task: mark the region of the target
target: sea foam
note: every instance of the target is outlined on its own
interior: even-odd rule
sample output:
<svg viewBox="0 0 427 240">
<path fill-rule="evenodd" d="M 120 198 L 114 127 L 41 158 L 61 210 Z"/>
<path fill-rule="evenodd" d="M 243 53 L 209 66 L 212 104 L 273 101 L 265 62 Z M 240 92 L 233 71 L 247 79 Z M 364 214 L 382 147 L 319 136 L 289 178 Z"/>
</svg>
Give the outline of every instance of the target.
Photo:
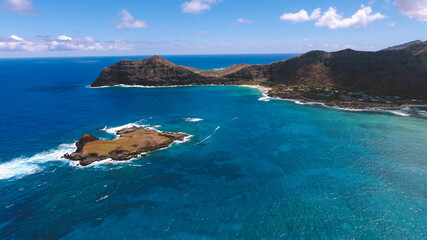
<svg viewBox="0 0 427 240">
<path fill-rule="evenodd" d="M 47 151 L 36 154 L 30 157 L 19 157 L 7 162 L 1 163 L 0 166 L 0 180 L 4 179 L 8 179 L 16 177 L 18 178 L 39 172 L 43 170 L 45 163 L 52 161 L 61 161 L 65 160 L 61 157 L 66 153 L 73 152 L 76 150 L 75 144 L 60 144 L 57 148 Z"/>
<path fill-rule="evenodd" d="M 423 117 L 427 117 L 427 112 L 423 110 L 418 109 L 415 107 L 404 107 L 400 109 L 392 109 L 372 108 L 360 109 L 348 108 L 344 108 L 336 106 L 332 106 L 332 108 L 345 111 L 362 112 L 375 112 L 390 113 L 399 116 L 404 117 L 408 117 L 414 115 L 420 116 Z M 317 105 L 325 107 L 331 107 L 321 102 L 307 102 L 295 99 L 287 99 L 275 97 L 271 97 L 266 93 L 269 92 L 265 89 L 258 88 L 261 92 L 263 96 L 258 98 L 259 101 L 264 101 L 268 102 L 272 100 L 279 100 L 290 101 L 296 104 L 301 105 Z M 251 87 L 249 86 L 244 86 L 247 87 Z"/>
<path fill-rule="evenodd" d="M 102 129 L 101 130 L 113 135 L 117 138 L 120 137 L 117 134 L 117 132 L 121 130 L 126 128 L 139 127 L 145 127 L 148 125 L 142 125 L 135 123 L 129 123 L 124 125 L 116 127 L 108 127 L 106 126 Z"/>
<path fill-rule="evenodd" d="M 403 117 L 407 117 L 412 116 L 414 112 L 415 114 L 423 117 L 427 117 L 427 112 L 423 110 L 415 109 L 417 108 L 404 107 L 400 109 L 392 109 L 370 108 L 363 109 L 345 108 L 336 106 L 332 106 L 334 109 L 346 111 L 359 112 L 376 112 L 389 113 Z M 294 99 L 286 99 L 274 97 L 269 97 L 266 93 L 265 91 L 260 89 L 262 93 L 262 97 L 258 98 L 259 101 L 265 101 L 278 100 L 289 101 L 294 103 L 298 105 L 316 105 L 326 107 L 331 107 L 331 106 L 327 106 L 327 105 L 321 102 L 307 102 Z"/>
<path fill-rule="evenodd" d="M 23 177 L 29 175 L 40 172 L 46 167 L 46 163 L 54 161 L 62 161 L 67 162 L 69 166 L 76 167 L 81 167 L 78 161 L 72 161 L 62 158 L 66 153 L 70 153 L 76 151 L 75 142 L 70 144 L 60 144 L 57 148 L 42 152 L 29 157 L 19 157 L 6 162 L 0 163 L 0 180 Z M 118 138 L 117 131 L 131 127 L 142 127 L 160 132 L 157 128 L 162 127 L 159 125 L 151 125 L 153 126 L 137 124 L 141 121 L 137 123 L 130 123 L 116 127 L 109 127 L 105 126 L 102 130 Z M 88 166 L 89 167 L 108 164 L 119 164 L 127 161 L 115 161 L 111 159 L 105 159 L 105 160 L 96 162 Z M 175 144 L 181 144 L 190 141 L 193 136 L 188 134 L 183 140 L 177 140 L 168 146 L 160 150 L 166 149 Z"/>
</svg>

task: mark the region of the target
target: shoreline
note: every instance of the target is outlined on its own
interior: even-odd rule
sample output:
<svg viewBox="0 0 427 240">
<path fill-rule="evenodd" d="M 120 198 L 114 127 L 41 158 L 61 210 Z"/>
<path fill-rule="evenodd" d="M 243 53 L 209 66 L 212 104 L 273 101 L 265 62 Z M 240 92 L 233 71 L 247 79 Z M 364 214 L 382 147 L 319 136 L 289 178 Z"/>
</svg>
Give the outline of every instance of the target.
<svg viewBox="0 0 427 240">
<path fill-rule="evenodd" d="M 330 105 L 326 102 L 320 101 L 309 101 L 305 99 L 300 99 L 296 98 L 294 99 L 282 98 L 268 95 L 269 93 L 272 89 L 272 88 L 259 85 L 249 85 L 245 84 L 243 85 L 235 85 L 239 86 L 260 89 L 263 95 L 263 97 L 259 99 L 265 101 L 268 99 L 273 99 L 280 100 L 291 101 L 299 105 L 319 105 L 330 108 L 334 108 L 342 110 L 358 111 L 362 111 L 387 110 L 400 110 L 404 108 L 411 107 L 427 107 L 427 104 L 405 104 L 398 106 L 370 106 L 358 108 L 353 107 L 345 107 L 338 105 Z M 338 103 L 349 104 L 353 104 L 353 102 L 341 102 L 337 101 Z M 374 105 L 375 103 L 364 102 L 364 105 Z"/>
<path fill-rule="evenodd" d="M 119 165 L 132 162 L 141 158 L 140 157 L 132 158 L 128 160 L 115 160 L 108 158 L 101 161 L 97 161 L 85 166 L 80 165 L 78 161 L 74 161 L 64 158 L 63 159 L 64 154 L 75 152 L 77 149 L 76 144 L 78 140 L 74 140 L 71 142 L 62 143 L 57 146 L 47 150 L 43 150 L 34 154 L 16 157 L 0 163 L 0 181 L 3 180 L 17 179 L 43 171 L 47 167 L 47 163 L 52 162 L 58 162 L 67 166 L 78 168 L 89 168 L 101 165 Z M 191 139 L 195 136 L 184 132 L 176 132 L 178 133 L 187 135 L 181 140 L 176 140 L 167 146 L 153 151 L 145 152 L 146 155 L 168 149 L 172 147 L 176 144 L 183 144 L 191 141 Z M 107 130 L 114 129 L 123 129 L 131 125 L 146 127 L 148 129 L 157 131 L 161 133 L 165 131 L 156 129 L 156 126 L 147 126 L 136 123 L 129 123 L 121 126 L 98 129 L 114 136 L 116 135 L 107 131 Z"/>
<path fill-rule="evenodd" d="M 166 88 L 187 87 L 191 87 L 214 86 L 212 87 L 221 86 L 227 86 L 244 87 L 256 89 L 260 90 L 263 96 L 258 100 L 264 101 L 268 101 L 268 99 L 273 99 L 280 100 L 291 101 L 299 105 L 320 105 L 325 107 L 351 111 L 364 111 L 387 110 L 400 110 L 407 107 L 427 107 L 427 104 L 405 104 L 398 106 L 374 106 L 378 103 L 363 102 L 362 106 L 363 105 L 367 106 L 351 107 L 352 106 L 345 107 L 341 105 L 337 104 L 332 105 L 328 105 L 328 102 L 320 101 L 309 101 L 305 99 L 295 98 L 284 98 L 272 96 L 269 94 L 272 88 L 264 86 L 258 85 L 260 84 L 254 85 L 247 84 L 235 85 L 220 85 L 216 84 L 204 85 L 181 85 L 159 86 L 130 85 L 120 84 L 115 85 L 105 86 L 98 86 L 94 87 L 88 86 L 88 88 L 104 88 L 113 87 L 136 88 Z M 342 103 L 343 105 L 350 104 L 357 104 L 359 103 L 347 102 L 341 102 L 337 101 L 338 103 Z"/>
<path fill-rule="evenodd" d="M 253 88 L 259 89 L 266 92 L 267 93 L 272 90 L 272 88 L 259 85 L 249 85 L 246 84 L 242 85 L 232 85 L 235 86 L 239 86 Z"/>
<path fill-rule="evenodd" d="M 154 126 L 145 126 L 134 123 L 130 123 L 122 126 L 109 128 L 103 128 L 102 130 L 116 137 L 112 140 L 106 140 L 98 138 L 88 134 L 83 135 L 81 139 L 74 144 L 77 148 L 71 153 L 66 153 L 61 157 L 73 161 L 69 165 L 81 167 L 87 167 L 100 164 L 98 163 L 119 162 L 125 162 L 147 156 L 150 153 L 155 152 L 169 148 L 176 143 L 178 144 L 190 141 L 192 135 L 182 132 L 178 132 L 174 133 L 170 132 L 166 132 L 159 130 Z"/>
</svg>

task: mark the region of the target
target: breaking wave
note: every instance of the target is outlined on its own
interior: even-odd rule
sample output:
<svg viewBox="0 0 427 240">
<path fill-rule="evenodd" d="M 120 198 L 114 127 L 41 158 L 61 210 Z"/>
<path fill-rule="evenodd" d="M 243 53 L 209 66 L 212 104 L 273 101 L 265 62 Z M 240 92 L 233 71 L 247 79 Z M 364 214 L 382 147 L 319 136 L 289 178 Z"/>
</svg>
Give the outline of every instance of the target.
<svg viewBox="0 0 427 240">
<path fill-rule="evenodd" d="M 76 161 L 72 161 L 62 158 L 66 153 L 70 153 L 76 151 L 75 142 L 70 144 L 60 144 L 57 148 L 39 153 L 36 154 L 30 157 L 19 157 L 6 162 L 0 163 L 0 180 L 15 178 L 19 178 L 36 173 L 41 172 L 47 165 L 46 163 L 54 161 L 60 161 L 67 162 L 69 166 L 80 167 L 79 163 Z M 147 129 L 155 130 L 161 132 L 159 129 L 160 125 L 142 125 L 135 123 L 129 123 L 124 125 L 116 127 L 103 127 L 101 130 L 118 137 L 116 132 L 122 129 L 136 126 L 137 127 L 143 127 Z M 177 140 L 167 147 L 158 150 L 166 149 L 175 144 L 181 144 L 190 141 L 193 136 L 188 134 L 183 140 Z M 107 158 L 106 160 L 97 162 L 88 166 L 95 166 L 97 165 L 117 162 Z"/>
<path fill-rule="evenodd" d="M 293 99 L 285 99 L 274 97 L 269 97 L 266 93 L 265 91 L 262 91 L 263 96 L 257 99 L 260 101 L 264 101 L 279 100 L 289 101 L 299 105 L 319 105 L 325 107 L 329 107 L 344 111 L 363 112 L 377 112 L 388 113 L 403 117 L 415 116 L 422 117 L 427 117 L 427 112 L 426 110 L 422 110 L 415 106 L 407 107 L 403 107 L 399 109 L 372 108 L 360 109 L 350 108 L 346 108 L 335 106 L 328 106 L 325 104 L 321 102 L 307 102 L 299 100 Z"/>
<path fill-rule="evenodd" d="M 47 151 L 36 154 L 30 157 L 19 157 L 7 162 L 1 163 L 0 166 L 0 180 L 14 178 L 18 178 L 39 172 L 43 170 L 45 163 L 53 161 L 65 161 L 62 157 L 65 153 L 74 152 L 76 149 L 75 144 L 60 144 L 57 148 Z"/>
<path fill-rule="evenodd" d="M 427 117 L 427 111 L 420 109 L 416 106 L 403 107 L 399 109 L 372 108 L 360 109 L 348 108 L 344 108 L 336 106 L 331 106 L 334 108 L 340 110 L 348 111 L 363 112 L 377 112 L 388 113 L 403 117 L 415 116 L 422 117 Z M 266 89 L 258 88 L 262 92 L 262 97 L 257 98 L 260 101 L 264 101 L 268 102 L 272 100 L 290 101 L 296 104 L 301 105 L 319 105 L 325 107 L 331 107 L 325 104 L 321 102 L 307 102 L 295 99 L 288 99 L 273 97 L 268 96 L 268 92 Z"/>
</svg>

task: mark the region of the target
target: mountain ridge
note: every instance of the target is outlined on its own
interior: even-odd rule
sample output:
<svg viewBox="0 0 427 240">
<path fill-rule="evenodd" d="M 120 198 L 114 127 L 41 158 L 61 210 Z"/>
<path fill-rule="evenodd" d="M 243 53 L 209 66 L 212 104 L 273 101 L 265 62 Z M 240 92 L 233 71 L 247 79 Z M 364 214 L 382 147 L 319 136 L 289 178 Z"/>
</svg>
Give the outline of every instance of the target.
<svg viewBox="0 0 427 240">
<path fill-rule="evenodd" d="M 361 91 L 371 94 L 397 96 L 406 98 L 427 99 L 427 41 L 415 41 L 375 52 L 356 51 L 351 49 L 346 49 L 334 52 L 328 52 L 316 50 L 308 52 L 292 58 L 264 65 L 257 65 L 237 64 L 224 69 L 203 71 L 190 67 L 177 65 L 159 56 L 154 56 L 143 60 L 133 61 L 123 60 L 104 69 L 97 80 L 90 86 L 94 87 L 118 85 L 119 84 L 153 86 L 188 85 L 235 85 L 255 83 L 271 87 L 282 85 L 288 86 L 301 85 L 320 88 L 331 87 Z"/>
</svg>

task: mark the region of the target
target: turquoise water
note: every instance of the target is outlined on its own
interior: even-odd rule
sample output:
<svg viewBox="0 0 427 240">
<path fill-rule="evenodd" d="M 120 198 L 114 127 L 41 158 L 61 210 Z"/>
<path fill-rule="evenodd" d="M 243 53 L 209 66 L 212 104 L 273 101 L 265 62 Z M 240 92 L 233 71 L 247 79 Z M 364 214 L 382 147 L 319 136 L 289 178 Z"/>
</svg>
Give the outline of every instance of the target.
<svg viewBox="0 0 427 240">
<path fill-rule="evenodd" d="M 96 78 L 103 67 L 115 62 L 116 58 L 0 60 L 0 145 L 0 239 L 286 239 L 425 239 L 427 230 L 427 191 L 427 119 L 423 108 L 406 109 L 396 112 L 352 112 L 312 105 L 301 105 L 281 100 L 260 101 L 260 90 L 236 86 L 157 88 L 126 88 L 116 87 L 91 89 L 86 87 Z M 194 136 L 189 141 L 129 162 L 100 164 L 84 168 L 75 167 L 59 156 L 74 149 L 73 143 L 86 133 L 105 138 L 113 138 L 105 131 L 130 123 L 156 126 L 159 130 L 185 132 Z M 170 56 L 165 57 L 178 63 L 205 69 L 219 68 L 246 60 L 250 63 L 266 63 L 289 57 L 289 55 L 245 55 L 237 56 Z M 191 121 L 190 117 L 201 121 Z"/>
</svg>

